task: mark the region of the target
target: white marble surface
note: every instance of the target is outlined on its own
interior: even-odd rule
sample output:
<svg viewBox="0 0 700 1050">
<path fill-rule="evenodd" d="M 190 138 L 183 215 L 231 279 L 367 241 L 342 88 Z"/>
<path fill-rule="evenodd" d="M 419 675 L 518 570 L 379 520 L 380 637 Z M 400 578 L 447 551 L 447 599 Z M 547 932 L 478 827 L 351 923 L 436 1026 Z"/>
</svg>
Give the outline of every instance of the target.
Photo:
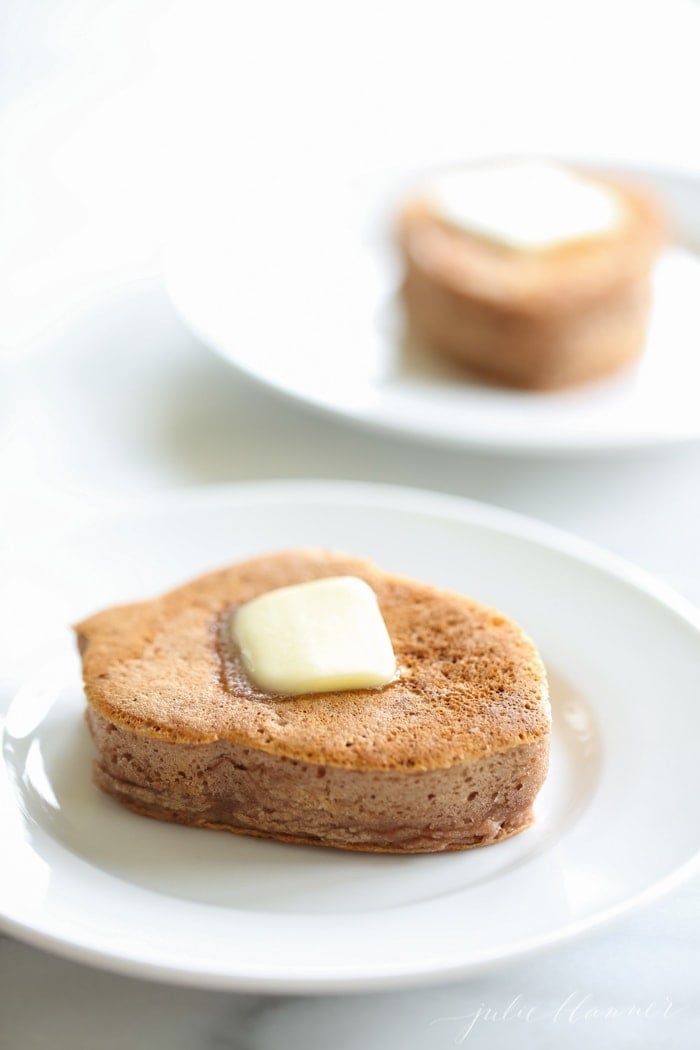
<svg viewBox="0 0 700 1050">
<path fill-rule="evenodd" d="M 390 1046 L 412 1050 L 448 1050 L 454 1046 L 543 1048 L 622 1048 L 692 1050 L 696 1047 L 700 1013 L 697 1000 L 697 942 L 684 932 L 697 925 L 697 898 L 681 894 L 585 944 L 560 950 L 537 962 L 506 967 L 496 974 L 449 987 L 347 998 L 279 998 L 174 989 L 92 971 L 43 955 L 12 941 L 0 941 L 0 976 L 3 1000 L 0 1034 L 3 1046 L 39 1050 L 49 1046 L 67 1050 L 121 1050 L 146 1048 L 176 1050 L 308 1050 L 382 1050 Z"/>
<path fill-rule="evenodd" d="M 2 139 L 0 235 L 0 583 L 17 556 L 123 496 L 186 485 L 269 477 L 358 478 L 433 488 L 498 503 L 566 527 L 637 562 L 700 604 L 700 446 L 570 461 L 477 455 L 407 444 L 322 421 L 252 387 L 194 342 L 173 314 L 159 279 L 160 248 L 175 215 L 194 212 L 210 178 L 248 185 L 258 171 L 275 171 L 281 156 L 298 165 L 356 165 L 362 175 L 503 150 L 584 153 L 700 170 L 700 141 L 694 133 L 700 78 L 698 5 L 688 1 L 590 0 L 586 2 L 439 0 L 424 6 L 382 0 L 356 4 L 340 28 L 323 2 L 263 3 L 72 0 L 6 0 L 0 12 L 0 135 Z M 699 947 L 700 887 L 696 879 L 648 908 L 582 940 L 448 988 L 340 998 L 268 998 L 171 988 L 92 971 L 0 936 L 0 1046 L 9 1050 L 215 1050 L 219 1048 L 447 1048 L 455 1045 L 690 1050 L 700 1043 Z M 21 596 L 5 591 L 0 614 L 0 710 L 32 663 L 34 644 L 13 612 Z M 663 849 L 663 828 L 652 832 Z"/>
</svg>

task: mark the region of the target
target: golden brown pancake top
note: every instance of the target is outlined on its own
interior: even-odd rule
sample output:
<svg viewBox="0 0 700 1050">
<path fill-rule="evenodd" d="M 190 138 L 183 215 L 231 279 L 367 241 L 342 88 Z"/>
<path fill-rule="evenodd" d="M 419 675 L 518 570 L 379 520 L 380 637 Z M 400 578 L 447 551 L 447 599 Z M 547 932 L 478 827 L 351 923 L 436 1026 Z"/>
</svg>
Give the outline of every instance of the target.
<svg viewBox="0 0 700 1050">
<path fill-rule="evenodd" d="M 569 314 L 614 297 L 640 274 L 645 274 L 666 237 L 666 221 L 655 198 L 649 193 L 620 179 L 596 177 L 587 172 L 585 177 L 606 187 L 619 196 L 623 208 L 621 222 L 605 234 L 533 251 L 521 251 L 489 240 L 452 225 L 438 213 L 429 197 L 418 194 L 407 201 L 399 216 L 398 236 L 410 264 L 443 286 L 475 302 L 517 317 L 535 315 L 545 319 Z"/>
<path fill-rule="evenodd" d="M 83 676 L 90 706 L 109 721 L 170 743 L 193 744 L 223 739 L 296 760 L 349 768 L 415 771 L 446 767 L 541 739 L 550 729 L 545 670 L 534 646 L 519 627 L 499 613 L 465 597 L 384 572 L 367 561 L 332 551 L 303 549 L 265 555 L 202 576 L 158 598 L 100 611 L 76 626 L 83 650 Z M 397 657 L 398 679 L 382 688 L 286 697 L 263 693 L 247 680 L 227 636 L 228 617 L 235 607 L 271 589 L 335 574 L 364 578 L 376 593 Z"/>
</svg>

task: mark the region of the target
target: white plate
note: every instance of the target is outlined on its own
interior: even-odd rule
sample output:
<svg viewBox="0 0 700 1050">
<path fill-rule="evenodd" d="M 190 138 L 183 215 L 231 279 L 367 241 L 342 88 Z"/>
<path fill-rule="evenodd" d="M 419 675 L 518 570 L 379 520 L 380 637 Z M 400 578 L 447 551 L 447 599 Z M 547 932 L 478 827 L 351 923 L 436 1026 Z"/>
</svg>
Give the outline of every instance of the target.
<svg viewBox="0 0 700 1050">
<path fill-rule="evenodd" d="M 434 360 L 420 348 L 404 345 L 402 313 L 396 295 L 400 272 L 388 231 L 396 205 L 412 183 L 332 186 L 258 187 L 258 197 L 216 197 L 198 202 L 188 227 L 185 219 L 173 233 L 167 264 L 169 290 L 177 310 L 196 334 L 227 361 L 264 386 L 310 407 L 361 425 L 426 442 L 520 453 L 598 452 L 683 441 L 700 436 L 696 391 L 700 382 L 700 259 L 689 247 L 700 247 L 700 180 L 674 173 L 607 166 L 607 170 L 629 175 L 654 190 L 665 201 L 675 223 L 679 243 L 662 256 L 655 273 L 653 314 L 646 351 L 640 365 L 609 379 L 565 392 L 541 394 L 504 389 L 467 376 L 461 369 Z"/>
<path fill-rule="evenodd" d="M 28 589 L 36 608 L 46 604 L 69 621 L 105 604 L 151 594 L 208 568 L 283 545 L 326 544 L 369 556 L 389 569 L 473 595 L 511 614 L 537 639 L 551 675 L 554 721 L 551 773 L 537 802 L 534 827 L 493 847 L 457 854 L 408 857 L 361 855 L 286 845 L 166 824 L 134 815 L 91 786 L 91 746 L 81 717 L 84 704 L 72 639 L 66 629 L 56 661 L 20 690 L 7 715 L 0 778 L 0 911 L 5 929 L 28 941 L 84 961 L 133 974 L 219 988 L 301 991 L 364 989 L 450 979 L 537 950 L 590 928 L 665 890 L 690 871 L 698 847 L 700 640 L 695 613 L 641 574 L 553 529 L 487 506 L 421 492 L 349 483 L 267 483 L 177 496 L 84 529 L 37 557 Z"/>
</svg>

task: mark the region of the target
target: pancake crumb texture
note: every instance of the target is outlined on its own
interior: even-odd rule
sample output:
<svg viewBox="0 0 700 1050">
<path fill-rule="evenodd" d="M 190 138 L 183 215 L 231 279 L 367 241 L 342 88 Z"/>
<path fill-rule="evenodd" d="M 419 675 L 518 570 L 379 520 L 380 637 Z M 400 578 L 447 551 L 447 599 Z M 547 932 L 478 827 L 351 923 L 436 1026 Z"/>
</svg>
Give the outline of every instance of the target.
<svg viewBox="0 0 700 1050">
<path fill-rule="evenodd" d="M 77 625 L 88 705 L 87 720 L 96 746 L 95 783 L 137 812 L 162 819 L 294 842 L 380 852 L 429 852 L 485 845 L 520 831 L 532 821 L 532 804 L 546 776 L 549 751 L 550 713 L 545 670 L 533 644 L 518 626 L 501 614 L 468 598 L 386 573 L 367 561 L 333 551 L 306 549 L 269 554 L 205 575 L 154 600 L 104 610 Z M 398 679 L 381 688 L 288 697 L 264 693 L 247 680 L 227 633 L 230 615 L 237 606 L 268 590 L 337 574 L 358 576 L 374 589 L 397 656 Z"/>
</svg>

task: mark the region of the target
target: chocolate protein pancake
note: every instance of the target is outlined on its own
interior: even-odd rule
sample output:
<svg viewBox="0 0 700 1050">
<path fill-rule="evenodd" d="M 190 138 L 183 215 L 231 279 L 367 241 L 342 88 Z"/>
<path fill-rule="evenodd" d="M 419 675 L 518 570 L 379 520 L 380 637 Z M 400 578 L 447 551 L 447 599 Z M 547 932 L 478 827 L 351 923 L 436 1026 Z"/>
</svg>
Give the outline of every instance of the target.
<svg viewBox="0 0 700 1050">
<path fill-rule="evenodd" d="M 428 194 L 417 192 L 405 202 L 397 221 L 397 238 L 404 265 L 402 297 L 412 333 L 425 348 L 500 384 L 527 389 L 556 389 L 594 380 L 631 363 L 643 351 L 649 318 L 652 268 L 666 237 L 666 221 L 656 200 L 650 193 L 628 183 L 586 173 L 586 180 L 606 189 L 620 201 L 621 219 L 609 232 L 536 251 L 519 251 L 455 226 L 444 218 Z"/>
<path fill-rule="evenodd" d="M 87 718 L 97 752 L 94 773 L 97 785 L 140 814 L 181 823 L 294 842 L 368 851 L 409 853 L 456 850 L 495 842 L 527 827 L 548 767 L 550 716 L 545 670 L 534 646 L 521 629 L 505 616 L 468 598 L 387 573 L 367 561 L 336 552 L 304 549 L 269 554 L 208 574 L 153 600 L 106 609 L 77 625 L 88 705 Z M 358 576 L 374 589 L 398 661 L 396 679 L 382 687 L 292 696 L 265 693 L 247 678 L 229 632 L 230 617 L 240 605 L 270 590 L 328 576 Z"/>
</svg>

